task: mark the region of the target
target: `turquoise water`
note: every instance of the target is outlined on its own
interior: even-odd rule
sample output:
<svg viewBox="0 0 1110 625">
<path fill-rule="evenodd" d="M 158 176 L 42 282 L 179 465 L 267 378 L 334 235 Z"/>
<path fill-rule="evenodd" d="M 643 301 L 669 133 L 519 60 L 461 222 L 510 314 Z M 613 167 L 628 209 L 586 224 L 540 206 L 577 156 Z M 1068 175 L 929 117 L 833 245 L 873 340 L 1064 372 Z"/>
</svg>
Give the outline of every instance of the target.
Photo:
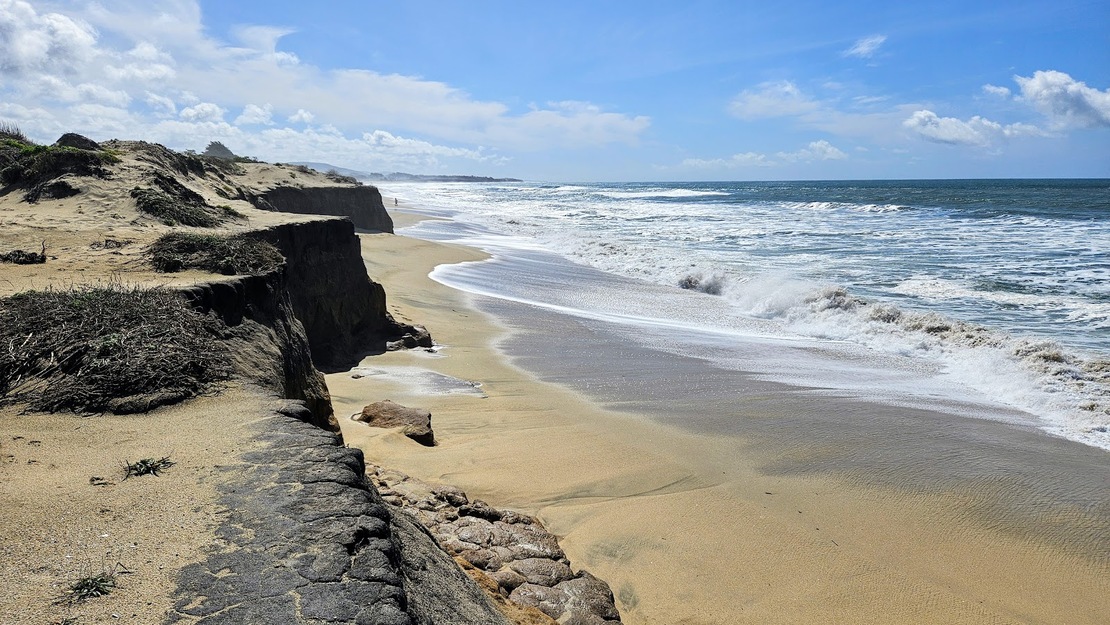
<svg viewBox="0 0 1110 625">
<path fill-rule="evenodd" d="M 867 360 L 875 371 L 896 368 L 924 372 L 921 379 L 899 382 L 904 387 L 926 389 L 929 396 L 973 394 L 1028 412 L 1051 432 L 1110 448 L 1110 215 L 1110 180 L 965 180 L 757 183 L 499 184 L 393 184 L 382 191 L 449 216 L 452 222 L 417 226 L 411 235 L 476 244 L 496 255 L 492 263 L 442 270 L 436 278 L 466 290 L 593 315 L 621 317 L 628 324 L 654 324 L 801 342 L 841 354 L 831 361 L 769 365 L 766 375 L 796 383 L 835 388 L 864 386 L 828 372 Z M 694 342 L 665 348 L 698 355 Z M 730 366 L 717 348 L 714 363 Z M 641 341 L 655 341 L 643 330 Z M 606 282 L 602 274 L 622 278 Z"/>
</svg>

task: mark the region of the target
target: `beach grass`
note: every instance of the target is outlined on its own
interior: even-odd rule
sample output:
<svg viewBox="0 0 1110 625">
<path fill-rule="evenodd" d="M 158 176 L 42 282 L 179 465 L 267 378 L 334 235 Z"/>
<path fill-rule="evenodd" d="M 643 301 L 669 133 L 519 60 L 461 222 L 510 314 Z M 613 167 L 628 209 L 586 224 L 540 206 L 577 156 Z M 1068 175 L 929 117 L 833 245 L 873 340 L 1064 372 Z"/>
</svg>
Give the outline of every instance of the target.
<svg viewBox="0 0 1110 625">
<path fill-rule="evenodd" d="M 34 411 L 117 412 L 141 412 L 198 395 L 229 375 L 228 355 L 219 340 L 222 324 L 191 309 L 179 294 L 163 289 L 111 285 L 103 287 L 84 287 L 22 292 L 0 300 L 0 388 L 1 402 L 23 404 Z"/>
<path fill-rule="evenodd" d="M 227 236 L 181 232 L 174 232 L 162 236 L 146 249 L 151 263 L 158 272 L 172 273 L 188 269 L 197 269 L 226 275 L 249 274 L 253 275 L 267 273 L 281 266 L 284 261 L 283 255 L 271 243 L 244 236 Z"/>
</svg>

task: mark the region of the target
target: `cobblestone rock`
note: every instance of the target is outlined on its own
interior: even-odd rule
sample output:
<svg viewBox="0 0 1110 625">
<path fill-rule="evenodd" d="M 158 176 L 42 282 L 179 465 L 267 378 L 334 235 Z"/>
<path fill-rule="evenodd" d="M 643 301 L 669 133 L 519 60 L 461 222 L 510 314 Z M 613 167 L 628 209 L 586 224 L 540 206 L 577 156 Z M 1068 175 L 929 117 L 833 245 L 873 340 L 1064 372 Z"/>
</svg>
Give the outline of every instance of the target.
<svg viewBox="0 0 1110 625">
<path fill-rule="evenodd" d="M 518 605 L 533 608 L 564 625 L 599 625 L 621 622 L 611 591 L 606 583 L 585 571 L 574 572 L 555 536 L 551 534 L 534 518 L 511 511 L 496 509 L 479 500 L 470 501 L 463 492 L 455 488 L 431 484 L 411 478 L 397 471 L 370 467 L 368 475 L 380 491 L 389 493 L 389 503 L 409 512 L 427 527 L 445 552 L 461 559 L 482 573 L 503 597 Z"/>
</svg>

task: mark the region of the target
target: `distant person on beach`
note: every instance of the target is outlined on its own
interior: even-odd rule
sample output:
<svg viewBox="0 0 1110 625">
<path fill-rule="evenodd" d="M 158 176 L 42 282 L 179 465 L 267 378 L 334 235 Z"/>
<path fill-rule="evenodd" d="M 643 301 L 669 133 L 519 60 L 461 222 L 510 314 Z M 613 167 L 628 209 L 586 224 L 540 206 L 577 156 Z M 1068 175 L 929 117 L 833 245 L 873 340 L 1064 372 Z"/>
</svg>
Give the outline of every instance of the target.
<svg viewBox="0 0 1110 625">
<path fill-rule="evenodd" d="M 398 205 L 398 201 L 396 197 L 394 200 L 395 207 L 396 206 Z"/>
</svg>

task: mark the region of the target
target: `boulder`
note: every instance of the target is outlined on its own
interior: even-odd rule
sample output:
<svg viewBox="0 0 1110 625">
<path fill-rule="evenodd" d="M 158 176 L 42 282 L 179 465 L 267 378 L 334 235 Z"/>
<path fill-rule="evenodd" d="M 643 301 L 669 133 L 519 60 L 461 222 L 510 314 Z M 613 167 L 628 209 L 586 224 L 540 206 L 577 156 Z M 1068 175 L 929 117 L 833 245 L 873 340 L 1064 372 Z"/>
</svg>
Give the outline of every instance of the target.
<svg viewBox="0 0 1110 625">
<path fill-rule="evenodd" d="M 355 415 L 354 420 L 363 422 L 372 427 L 389 428 L 401 427 L 406 436 L 425 446 L 435 446 L 436 443 L 431 425 L 431 413 L 427 410 L 406 407 L 389 400 L 385 400 L 365 406 L 361 414 Z"/>
<path fill-rule="evenodd" d="M 434 343 L 430 334 L 425 327 L 418 325 L 402 326 L 404 333 L 399 339 L 385 342 L 385 351 L 397 351 L 403 349 L 411 349 L 422 348 L 429 349 L 434 347 Z"/>
<path fill-rule="evenodd" d="M 102 149 L 98 143 L 82 135 L 74 133 L 65 133 L 53 144 L 58 147 L 67 147 L 92 151 L 98 151 Z"/>
</svg>

